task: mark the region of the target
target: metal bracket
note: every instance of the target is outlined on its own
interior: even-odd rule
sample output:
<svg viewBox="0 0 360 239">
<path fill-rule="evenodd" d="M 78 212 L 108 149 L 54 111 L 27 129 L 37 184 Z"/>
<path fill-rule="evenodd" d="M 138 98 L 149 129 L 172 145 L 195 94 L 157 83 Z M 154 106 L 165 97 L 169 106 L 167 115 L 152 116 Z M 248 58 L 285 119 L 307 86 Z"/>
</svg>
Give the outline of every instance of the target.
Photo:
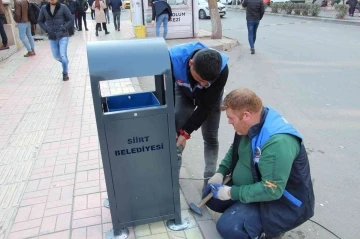
<svg viewBox="0 0 360 239">
<path fill-rule="evenodd" d="M 109 200 L 107 199 L 106 198 L 103 202 L 103 206 L 107 208 L 110 208 Z"/>
<path fill-rule="evenodd" d="M 175 220 L 173 219 L 167 221 L 166 224 L 169 229 L 173 231 L 180 231 L 188 228 L 190 224 L 189 220 L 185 218 L 183 220 L 182 218 L 182 223 L 180 224 L 175 224 Z"/>
<path fill-rule="evenodd" d="M 106 239 L 124 239 L 128 238 L 129 234 L 130 234 L 128 229 L 126 228 L 125 228 L 120 231 L 119 235 L 116 235 L 114 234 L 114 230 L 112 229 L 107 232 L 106 233 Z"/>
</svg>

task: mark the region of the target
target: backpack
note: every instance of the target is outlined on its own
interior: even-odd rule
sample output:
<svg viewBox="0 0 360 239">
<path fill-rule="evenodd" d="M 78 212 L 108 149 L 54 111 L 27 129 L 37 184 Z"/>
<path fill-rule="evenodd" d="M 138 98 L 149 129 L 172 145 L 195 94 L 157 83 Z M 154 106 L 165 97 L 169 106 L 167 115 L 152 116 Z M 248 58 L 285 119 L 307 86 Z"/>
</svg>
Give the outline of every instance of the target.
<svg viewBox="0 0 360 239">
<path fill-rule="evenodd" d="M 32 2 L 30 3 L 29 4 L 28 12 L 29 20 L 31 23 L 32 24 L 36 24 L 38 23 L 38 19 L 40 12 L 40 7 L 35 3 Z"/>
</svg>

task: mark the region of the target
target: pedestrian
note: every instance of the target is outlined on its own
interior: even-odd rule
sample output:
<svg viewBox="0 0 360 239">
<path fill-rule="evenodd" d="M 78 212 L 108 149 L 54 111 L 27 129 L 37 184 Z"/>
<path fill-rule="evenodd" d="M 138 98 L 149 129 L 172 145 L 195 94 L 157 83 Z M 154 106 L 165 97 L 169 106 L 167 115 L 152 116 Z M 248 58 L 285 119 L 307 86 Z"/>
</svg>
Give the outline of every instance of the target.
<svg viewBox="0 0 360 239">
<path fill-rule="evenodd" d="M 350 0 L 348 1 L 349 3 L 349 16 L 353 17 L 354 16 L 355 8 L 356 10 L 357 0 Z"/>
<path fill-rule="evenodd" d="M 57 0 L 49 0 L 49 3 L 41 9 L 38 21 L 41 28 L 47 32 L 50 43 L 51 50 L 54 58 L 62 64 L 63 73 L 63 81 L 69 81 L 68 70 L 68 65 L 69 61 L 67 55 L 67 48 L 69 40 L 69 29 L 73 27 L 73 23 L 74 19 L 70 11 L 66 5 L 62 4 Z"/>
<path fill-rule="evenodd" d="M 168 30 L 168 21 L 171 21 L 172 15 L 172 10 L 169 4 L 164 0 L 154 0 L 152 4 L 152 24 L 154 27 L 155 23 L 155 18 L 156 20 L 156 36 L 159 37 L 160 35 L 160 27 L 162 23 L 163 25 L 164 30 L 163 34 L 163 38 L 166 39 L 167 34 Z"/>
<path fill-rule="evenodd" d="M 223 238 L 247 239 L 252 238 L 280 238 L 282 234 L 297 227 L 309 219 L 314 215 L 314 203 L 315 199 L 310 171 L 308 156 L 301 136 L 294 127 L 290 124 L 278 113 L 273 109 L 263 106 L 261 100 L 255 93 L 248 89 L 237 89 L 230 92 L 224 99 L 221 109 L 226 112 L 228 123 L 232 125 L 235 131 L 234 141 L 220 164 L 216 174 L 208 181 L 208 185 L 204 191 L 203 197 L 209 193 L 213 192 L 213 198 L 208 201 L 206 205 L 212 210 L 222 214 L 217 223 L 217 230 Z M 231 174 L 231 180 L 227 185 L 223 185 L 224 176 Z"/>
<path fill-rule="evenodd" d="M 78 25 L 78 31 L 82 31 L 82 21 L 84 21 L 85 30 L 88 31 L 86 19 L 86 12 L 88 8 L 88 4 L 86 0 L 76 0 L 77 9 Z"/>
<path fill-rule="evenodd" d="M 8 43 L 8 39 L 5 30 L 4 25 L 6 20 L 5 15 L 5 8 L 3 4 L 2 0 L 0 0 L 0 33 L 2 40 L 2 47 L 1 45 L 0 50 L 4 50 L 9 49 Z"/>
<path fill-rule="evenodd" d="M 74 22 L 73 26 L 74 24 L 74 28 L 78 30 L 78 23 L 76 19 L 76 9 L 77 11 L 76 5 L 76 1 L 74 0 L 69 0 L 68 4 L 69 4 L 68 6 L 71 13 L 74 19 L 73 23 Z"/>
<path fill-rule="evenodd" d="M 175 102 L 175 121 L 177 133 L 177 147 L 181 146 L 185 148 L 186 142 L 190 137 L 193 132 L 201 127 L 202 134 L 204 142 L 204 157 L 205 161 L 204 178 L 204 186 L 206 186 L 208 178 L 212 177 L 216 170 L 216 165 L 218 157 L 219 146 L 218 137 L 218 131 L 221 113 L 220 108 L 225 85 L 228 77 L 228 57 L 222 53 L 212 49 L 199 42 L 189 42 L 191 43 L 182 44 L 171 47 L 169 51 L 173 71 L 173 78 L 175 82 L 174 92 Z"/>
<path fill-rule="evenodd" d="M 106 8 L 106 4 L 102 1 L 98 0 L 95 0 L 95 1 L 92 6 L 92 7 L 95 11 L 96 30 L 96 36 L 98 36 L 98 31 L 102 24 L 104 31 L 105 29 L 105 34 L 109 34 L 109 32 L 107 30 L 105 15 L 104 9 Z"/>
<path fill-rule="evenodd" d="M 106 5 L 106 9 L 105 7 L 104 11 L 107 23 L 110 24 L 110 20 L 109 9 L 108 10 L 109 6 L 109 1 L 111 0 L 103 0 Z"/>
<path fill-rule="evenodd" d="M 263 17 L 265 10 L 263 0 L 245 0 L 242 4 L 243 7 L 246 8 L 246 16 L 248 32 L 248 39 L 250 47 L 251 54 L 255 54 L 255 43 L 256 39 L 257 31 L 260 21 Z"/>
<path fill-rule="evenodd" d="M 29 12 L 29 3 L 25 0 L 15 0 L 15 15 L 14 19 L 18 24 L 19 33 L 19 37 L 22 42 L 26 48 L 27 52 L 24 56 L 24 57 L 28 57 L 36 55 L 35 53 L 34 46 L 34 39 L 31 33 L 31 27 L 29 19 L 28 10 Z"/>
<path fill-rule="evenodd" d="M 91 10 L 91 17 L 93 21 L 95 18 L 95 11 L 96 10 L 92 9 L 92 7 L 90 8 Z M 92 6 L 94 1 L 95 0 L 88 0 L 89 7 L 90 6 Z"/>
<path fill-rule="evenodd" d="M 112 11 L 114 24 L 115 28 L 115 30 L 120 31 L 120 20 L 121 12 L 122 0 L 110 0 L 109 3 L 109 7 Z"/>
</svg>

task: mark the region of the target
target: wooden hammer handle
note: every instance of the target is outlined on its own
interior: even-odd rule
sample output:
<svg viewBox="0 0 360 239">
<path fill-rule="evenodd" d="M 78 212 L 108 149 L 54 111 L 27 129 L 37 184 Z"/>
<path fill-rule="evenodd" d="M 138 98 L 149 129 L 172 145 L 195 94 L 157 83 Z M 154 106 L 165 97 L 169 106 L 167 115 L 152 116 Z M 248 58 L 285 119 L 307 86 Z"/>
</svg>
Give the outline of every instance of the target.
<svg viewBox="0 0 360 239">
<path fill-rule="evenodd" d="M 203 199 L 202 199 L 198 205 L 199 208 L 206 204 L 213 196 L 213 193 L 211 192 Z M 227 176 L 224 181 L 223 184 L 227 184 L 231 179 L 231 177 L 229 176 Z"/>
</svg>

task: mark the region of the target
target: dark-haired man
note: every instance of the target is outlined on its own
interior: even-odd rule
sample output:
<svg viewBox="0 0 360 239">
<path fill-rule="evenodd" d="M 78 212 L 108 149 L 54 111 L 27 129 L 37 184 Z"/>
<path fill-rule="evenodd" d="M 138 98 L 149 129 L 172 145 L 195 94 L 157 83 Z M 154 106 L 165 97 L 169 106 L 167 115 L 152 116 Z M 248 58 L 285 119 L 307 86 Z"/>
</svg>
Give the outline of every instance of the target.
<svg viewBox="0 0 360 239">
<path fill-rule="evenodd" d="M 190 138 L 191 133 L 201 127 L 204 141 L 204 156 L 205 160 L 204 181 L 204 185 L 208 184 L 206 179 L 212 177 L 215 173 L 219 149 L 218 136 L 218 131 L 221 113 L 220 108 L 225 85 L 228 77 L 228 57 L 222 53 L 215 50 L 211 49 L 199 42 L 190 42 L 192 43 L 180 44 L 169 49 L 172 66 L 173 77 L 175 82 L 175 116 L 177 135 L 177 146 L 185 147 L 186 140 Z"/>
</svg>

